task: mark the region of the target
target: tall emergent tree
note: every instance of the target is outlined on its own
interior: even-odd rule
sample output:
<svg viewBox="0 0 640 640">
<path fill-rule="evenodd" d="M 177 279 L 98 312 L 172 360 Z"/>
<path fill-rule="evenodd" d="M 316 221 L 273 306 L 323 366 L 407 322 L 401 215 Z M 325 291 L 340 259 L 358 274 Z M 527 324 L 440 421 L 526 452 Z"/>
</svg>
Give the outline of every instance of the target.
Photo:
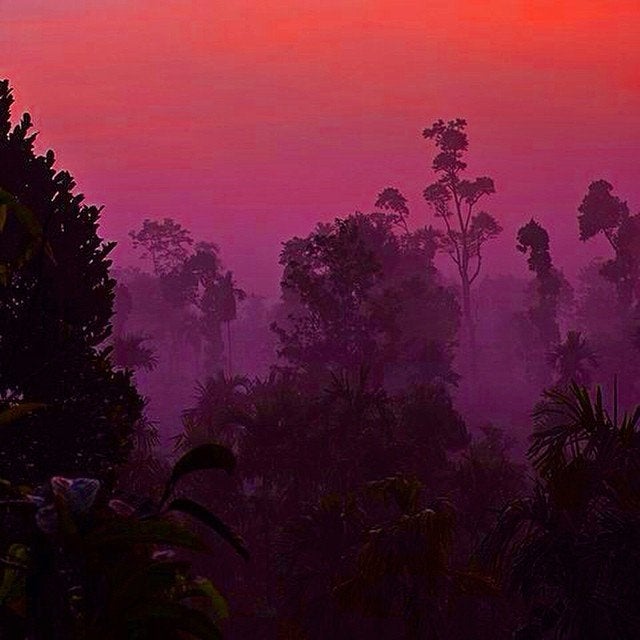
<svg viewBox="0 0 640 640">
<path fill-rule="evenodd" d="M 104 243 L 98 235 L 99 207 L 83 205 L 83 195 L 74 193 L 75 184 L 68 172 L 54 170 L 54 152 L 36 155 L 30 117 L 27 113 L 14 128 L 9 118 L 13 99 L 9 83 L 5 80 L 0 82 L 0 296 L 0 403 L 8 406 L 17 401 L 39 408 L 0 430 L 0 466 L 2 477 L 23 481 L 39 481 L 54 475 L 90 474 L 94 477 L 125 458 L 131 443 L 133 424 L 140 418 L 142 402 L 127 373 L 113 370 L 103 343 L 110 334 L 115 281 L 109 275 L 111 243 Z"/>
<path fill-rule="evenodd" d="M 498 235 L 503 230 L 494 217 L 485 211 L 476 211 L 476 206 L 482 198 L 495 192 L 493 179 L 486 177 L 479 177 L 473 180 L 464 179 L 463 175 L 467 167 L 464 157 L 468 147 L 468 138 L 465 131 L 467 124 L 463 118 L 446 122 L 440 119 L 423 131 L 423 138 L 434 141 L 437 151 L 432 163 L 432 168 L 437 177 L 436 181 L 426 187 L 424 191 L 424 198 L 444 224 L 445 228 L 440 248 L 452 258 L 459 275 L 462 293 L 462 313 L 472 357 L 475 350 L 475 333 L 471 305 L 471 287 L 481 271 L 483 245 Z"/>
</svg>

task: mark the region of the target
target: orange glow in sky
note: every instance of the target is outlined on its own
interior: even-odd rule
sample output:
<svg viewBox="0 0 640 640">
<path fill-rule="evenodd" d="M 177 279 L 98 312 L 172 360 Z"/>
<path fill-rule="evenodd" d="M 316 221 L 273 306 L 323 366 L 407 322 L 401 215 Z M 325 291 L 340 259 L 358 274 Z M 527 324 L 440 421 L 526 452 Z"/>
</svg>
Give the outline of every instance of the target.
<svg viewBox="0 0 640 640">
<path fill-rule="evenodd" d="M 192 228 L 196 236 L 219 242 L 225 260 L 245 287 L 267 293 L 275 291 L 279 242 L 295 234 L 306 233 L 317 220 L 370 208 L 382 187 L 396 185 L 410 198 L 414 224 L 432 221 L 420 195 L 429 178 L 430 151 L 419 132 L 437 118 L 465 117 L 469 122 L 472 172 L 494 176 L 498 191 L 490 207 L 506 227 L 490 269 L 525 268 L 514 248 L 514 230 L 533 215 L 550 229 L 553 245 L 564 252 L 559 264 L 571 265 L 577 244 L 576 207 L 590 181 L 604 176 L 637 209 L 640 205 L 637 159 L 640 137 L 640 2 L 624 0 L 457 0 L 77 0 L 4 0 L 0 39 L 1 74 L 12 81 L 20 108 L 32 111 L 44 147 L 52 146 L 91 202 L 106 204 L 103 233 L 126 244 L 126 232 L 145 217 L 173 216 Z"/>
</svg>

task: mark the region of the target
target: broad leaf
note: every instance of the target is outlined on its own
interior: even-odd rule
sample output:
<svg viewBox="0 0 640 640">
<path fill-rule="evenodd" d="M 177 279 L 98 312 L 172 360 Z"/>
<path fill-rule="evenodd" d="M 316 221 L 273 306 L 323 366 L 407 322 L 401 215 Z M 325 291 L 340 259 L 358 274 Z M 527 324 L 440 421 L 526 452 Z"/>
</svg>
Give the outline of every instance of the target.
<svg viewBox="0 0 640 640">
<path fill-rule="evenodd" d="M 249 560 L 249 553 L 240 537 L 221 520 L 207 509 L 201 505 L 187 498 L 180 498 L 171 502 L 168 507 L 168 510 L 178 511 L 187 514 L 203 523 L 213 530 L 236 550 L 236 552 L 246 560 Z"/>
<path fill-rule="evenodd" d="M 224 597 L 213 585 L 210 580 L 203 578 L 198 578 L 188 587 L 182 595 L 185 598 L 206 598 L 209 602 L 210 608 L 216 620 L 229 619 L 229 610 L 227 601 Z"/>
<path fill-rule="evenodd" d="M 183 477 L 196 471 L 211 469 L 221 469 L 231 474 L 235 468 L 236 462 L 235 457 L 229 448 L 216 444 L 205 444 L 194 448 L 185 454 L 176 462 L 166 486 L 161 502 L 163 504 L 167 499 L 172 490 L 178 481 Z"/>
</svg>

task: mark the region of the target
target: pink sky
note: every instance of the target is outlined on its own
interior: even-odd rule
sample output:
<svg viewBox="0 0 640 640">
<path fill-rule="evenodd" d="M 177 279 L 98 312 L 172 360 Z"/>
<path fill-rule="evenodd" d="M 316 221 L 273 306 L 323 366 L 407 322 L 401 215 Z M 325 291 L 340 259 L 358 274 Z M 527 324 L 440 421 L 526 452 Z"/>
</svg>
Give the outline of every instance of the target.
<svg viewBox="0 0 640 640">
<path fill-rule="evenodd" d="M 498 193 L 488 208 L 502 220 L 505 231 L 487 260 L 489 272 L 525 272 L 524 259 L 514 250 L 514 231 L 533 215 L 549 228 L 558 262 L 569 269 L 587 258 L 577 240 L 576 208 L 590 181 L 604 176 L 635 210 L 640 206 L 637 154 L 640 143 L 640 4 L 637 0 L 496 0 L 438 1 L 377 0 L 3 0 L 0 30 L 0 74 L 12 81 L 20 109 L 28 109 L 34 117 L 42 146 L 55 148 L 61 166 L 72 171 L 89 202 L 105 204 L 103 233 L 128 247 L 126 232 L 146 217 L 174 217 L 193 230 L 195 236 L 217 242 L 242 287 L 262 293 L 276 291 L 279 243 L 292 235 L 307 233 L 316 221 L 370 208 L 378 191 L 391 184 L 400 188 L 410 198 L 414 224 L 433 221 L 420 195 L 428 180 L 431 151 L 419 133 L 436 118 L 467 117 L 471 141 L 470 171 L 495 177 Z"/>
</svg>

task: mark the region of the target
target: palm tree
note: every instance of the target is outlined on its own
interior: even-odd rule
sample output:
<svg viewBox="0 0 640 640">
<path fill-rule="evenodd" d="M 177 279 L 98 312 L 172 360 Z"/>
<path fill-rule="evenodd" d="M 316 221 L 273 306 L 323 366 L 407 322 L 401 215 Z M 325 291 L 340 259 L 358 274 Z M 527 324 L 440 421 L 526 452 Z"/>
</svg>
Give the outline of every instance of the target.
<svg viewBox="0 0 640 640">
<path fill-rule="evenodd" d="M 203 383 L 198 383 L 196 387 L 194 406 L 184 411 L 182 415 L 183 430 L 175 440 L 176 450 L 187 450 L 194 446 L 213 440 L 223 443 L 232 448 L 236 448 L 238 444 L 239 433 L 241 425 L 237 422 L 237 416 L 243 412 L 248 402 L 249 391 L 251 386 L 250 382 L 245 376 L 229 376 L 220 370 L 216 375 L 211 376 Z"/>
<path fill-rule="evenodd" d="M 512 502 L 501 512 L 494 530 L 485 543 L 484 552 L 505 585 L 520 595 L 529 610 L 529 618 L 515 637 L 525 639 L 584 639 L 614 640 L 640 638 L 640 616 L 636 605 L 640 592 L 640 428 L 640 407 L 619 418 L 615 399 L 612 415 L 605 409 L 600 388 L 593 398 L 584 387 L 572 384 L 568 390 L 550 390 L 535 416 L 535 426 L 529 456 L 538 475 L 537 483 L 532 495 Z"/>
<path fill-rule="evenodd" d="M 216 313 L 218 319 L 226 324 L 227 342 L 227 373 L 230 378 L 233 375 L 231 333 L 231 322 L 237 318 L 237 301 L 241 301 L 245 299 L 246 295 L 244 291 L 236 286 L 233 280 L 233 275 L 231 271 L 227 271 L 225 275 L 220 277 L 215 287 L 214 293 Z"/>
<path fill-rule="evenodd" d="M 158 361 L 155 350 L 143 344 L 151 338 L 149 336 L 138 333 L 126 333 L 114 338 L 112 350 L 112 361 L 115 366 L 133 370 L 140 369 L 147 371 L 153 371 Z"/>
<path fill-rule="evenodd" d="M 581 333 L 577 331 L 569 331 L 564 342 L 558 343 L 548 356 L 548 361 L 556 373 L 556 385 L 566 387 L 572 382 L 581 385 L 588 385 L 592 379 L 590 369 L 598 368 L 598 360 L 595 352 Z"/>
</svg>

